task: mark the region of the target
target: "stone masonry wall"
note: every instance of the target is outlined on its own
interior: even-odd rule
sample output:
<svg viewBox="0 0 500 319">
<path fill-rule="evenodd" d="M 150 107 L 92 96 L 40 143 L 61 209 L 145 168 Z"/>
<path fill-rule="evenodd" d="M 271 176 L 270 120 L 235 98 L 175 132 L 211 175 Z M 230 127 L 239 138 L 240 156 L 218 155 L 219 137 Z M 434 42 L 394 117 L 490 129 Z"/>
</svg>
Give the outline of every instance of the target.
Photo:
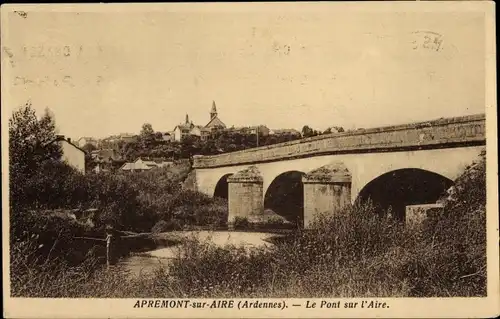
<svg viewBox="0 0 500 319">
<path fill-rule="evenodd" d="M 350 183 L 336 184 L 304 183 L 304 227 L 308 228 L 315 218 L 322 214 L 329 215 L 334 214 L 350 203 Z"/>
<path fill-rule="evenodd" d="M 228 202 L 228 208 L 229 212 L 228 221 L 231 224 L 236 217 L 245 217 L 247 218 L 251 215 L 262 213 L 263 209 L 263 188 L 262 183 L 252 182 L 232 182 L 228 184 L 228 191 L 229 195 Z"/>
<path fill-rule="evenodd" d="M 485 114 L 445 119 L 412 124 L 361 130 L 350 132 L 324 135 L 283 143 L 212 156 L 195 156 L 193 168 L 206 168 L 254 163 L 304 157 L 315 155 L 356 152 L 367 152 L 389 150 L 404 148 L 442 147 L 459 143 L 468 143 L 485 144 Z"/>
</svg>

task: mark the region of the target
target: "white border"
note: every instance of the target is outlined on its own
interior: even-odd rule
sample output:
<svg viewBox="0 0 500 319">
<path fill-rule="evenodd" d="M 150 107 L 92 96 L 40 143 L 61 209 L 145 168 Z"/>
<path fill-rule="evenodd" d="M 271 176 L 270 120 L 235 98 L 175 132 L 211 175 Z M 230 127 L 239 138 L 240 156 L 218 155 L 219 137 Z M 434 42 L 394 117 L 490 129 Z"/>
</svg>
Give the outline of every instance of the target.
<svg viewBox="0 0 500 319">
<path fill-rule="evenodd" d="M 226 12 L 277 11 L 318 11 L 339 10 L 363 12 L 392 12 L 396 11 L 413 12 L 484 12 L 485 17 L 486 67 L 487 185 L 487 199 L 488 281 L 486 298 L 376 298 L 391 305 L 389 309 L 358 309 L 354 310 L 334 309 L 299 309 L 290 307 L 284 310 L 247 310 L 241 311 L 224 309 L 206 310 L 162 309 L 133 309 L 136 299 L 41 299 L 11 298 L 9 280 L 9 248 L 8 179 L 8 115 L 6 107 L 2 107 L 2 180 L 3 226 L 4 312 L 4 317 L 29 318 L 67 318 L 71 317 L 86 318 L 118 317 L 137 318 L 189 317 L 208 318 L 251 317 L 256 318 L 271 317 L 315 317 L 319 318 L 336 317 L 406 317 L 410 318 L 423 317 L 491 317 L 500 314 L 498 227 L 498 179 L 497 168 L 496 59 L 494 9 L 494 3 L 488 1 L 436 2 L 403 2 L 299 3 L 222 3 L 202 4 L 198 3 L 184 4 L 89 4 L 55 5 L 3 5 L 1 9 L 1 21 L 2 43 L 8 42 L 9 28 L 7 16 L 9 12 L 16 10 L 32 11 L 91 12 L 184 11 L 222 11 Z M 2 49 L 2 106 L 6 105 L 10 99 L 9 92 L 5 90 L 5 78 L 9 78 L 4 72 L 10 68 L 3 68 L 8 62 Z M 339 298 L 332 298 L 332 300 L 350 301 L 375 300 L 358 298 L 353 299 Z M 306 299 L 286 299 L 289 304 Z M 319 301 L 323 299 L 307 299 Z"/>
</svg>

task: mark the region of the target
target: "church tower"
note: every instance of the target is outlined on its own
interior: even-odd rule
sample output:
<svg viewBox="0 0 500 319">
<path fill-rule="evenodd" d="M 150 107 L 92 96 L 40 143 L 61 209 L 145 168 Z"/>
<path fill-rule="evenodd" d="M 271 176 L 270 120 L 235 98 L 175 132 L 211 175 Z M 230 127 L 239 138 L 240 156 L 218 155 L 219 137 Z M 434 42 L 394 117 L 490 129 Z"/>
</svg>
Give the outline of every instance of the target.
<svg viewBox="0 0 500 319">
<path fill-rule="evenodd" d="M 217 118 L 217 113 L 215 101 L 213 101 L 212 106 L 212 108 L 210 114 L 210 118 L 211 120 L 215 118 L 216 116 Z"/>
</svg>

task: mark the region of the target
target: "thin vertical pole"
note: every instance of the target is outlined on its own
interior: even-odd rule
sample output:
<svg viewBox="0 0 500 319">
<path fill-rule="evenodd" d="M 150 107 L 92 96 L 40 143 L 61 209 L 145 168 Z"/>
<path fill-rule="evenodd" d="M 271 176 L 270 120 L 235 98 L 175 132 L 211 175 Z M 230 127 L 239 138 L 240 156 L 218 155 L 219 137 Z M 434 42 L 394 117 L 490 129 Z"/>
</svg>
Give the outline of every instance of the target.
<svg viewBox="0 0 500 319">
<path fill-rule="evenodd" d="M 258 125 L 256 129 L 257 141 L 257 148 L 259 145 L 259 127 Z"/>
<path fill-rule="evenodd" d="M 106 243 L 106 254 L 107 266 L 109 269 L 111 262 L 111 246 L 111 240 L 112 236 L 111 234 L 107 234 Z"/>
</svg>

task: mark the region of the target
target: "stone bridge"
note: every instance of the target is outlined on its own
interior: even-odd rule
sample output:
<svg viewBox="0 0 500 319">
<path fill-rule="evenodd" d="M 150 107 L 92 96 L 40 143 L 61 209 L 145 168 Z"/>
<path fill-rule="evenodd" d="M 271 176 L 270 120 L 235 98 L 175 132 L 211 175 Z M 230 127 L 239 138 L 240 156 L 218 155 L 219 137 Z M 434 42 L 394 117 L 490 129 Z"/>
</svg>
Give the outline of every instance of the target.
<svg viewBox="0 0 500 319">
<path fill-rule="evenodd" d="M 261 215 L 268 208 L 289 220 L 299 220 L 306 228 L 317 213 L 333 214 L 347 204 L 368 198 L 385 208 L 391 207 L 398 217 L 403 218 L 406 206 L 411 205 L 435 203 L 467 166 L 473 163 L 485 146 L 485 114 L 442 119 L 425 122 L 324 135 L 278 144 L 211 156 L 194 156 L 192 176 L 196 189 L 210 196 L 228 198 L 230 224 L 238 216 Z"/>
</svg>

